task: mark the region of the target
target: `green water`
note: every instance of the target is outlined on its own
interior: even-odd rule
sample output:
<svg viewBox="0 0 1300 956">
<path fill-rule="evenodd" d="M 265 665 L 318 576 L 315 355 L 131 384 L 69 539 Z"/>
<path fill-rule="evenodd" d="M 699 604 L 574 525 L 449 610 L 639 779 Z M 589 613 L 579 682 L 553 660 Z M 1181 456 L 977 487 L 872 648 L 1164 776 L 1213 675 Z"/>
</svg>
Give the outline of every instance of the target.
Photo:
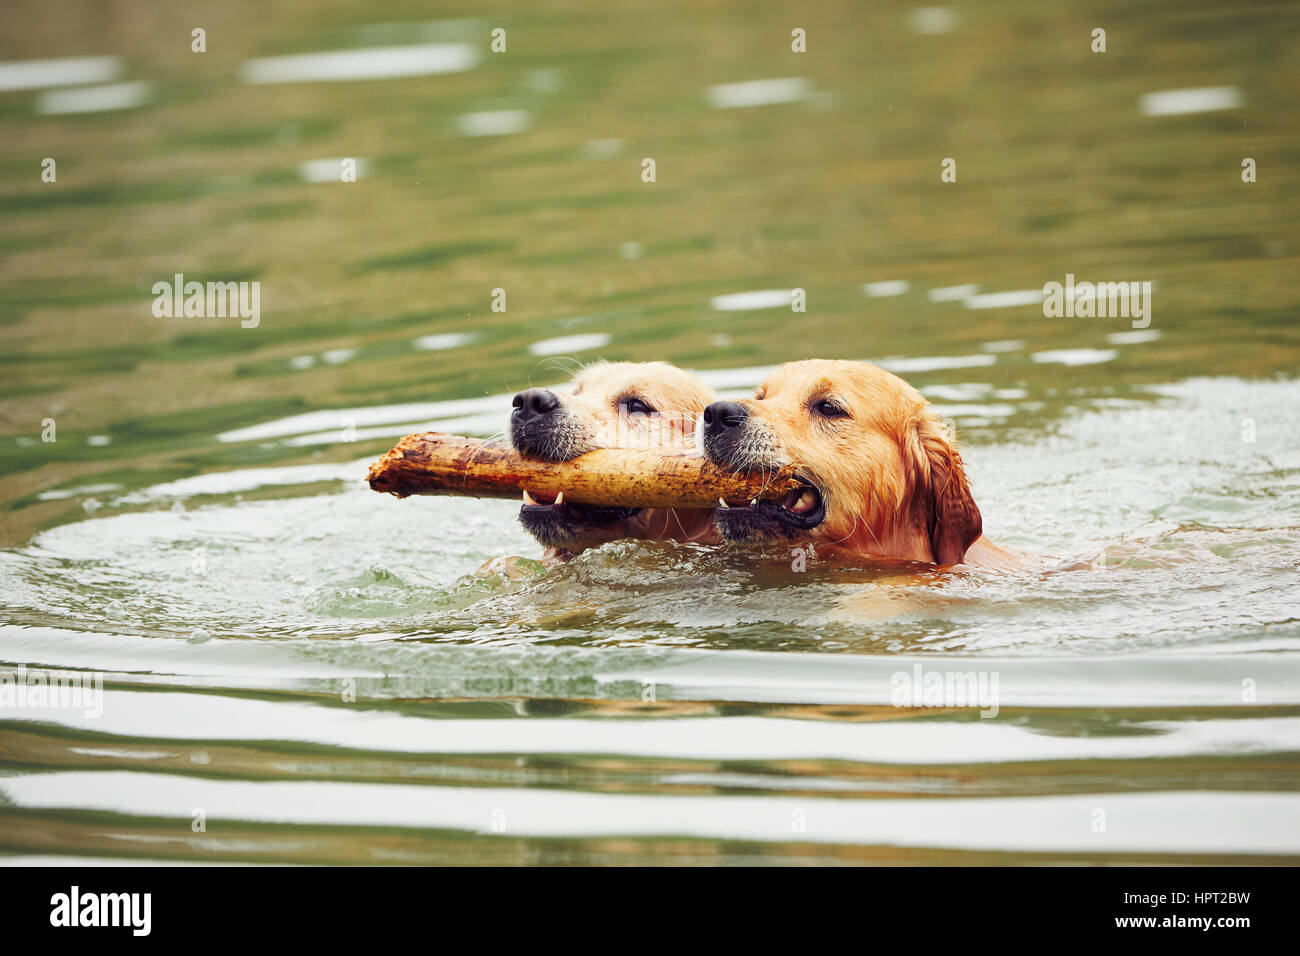
<svg viewBox="0 0 1300 956">
<path fill-rule="evenodd" d="M 95 113 L 50 113 L 49 89 L 0 89 L 0 666 L 103 676 L 102 709 L 0 706 L 0 849 L 16 860 L 84 858 L 290 862 L 1155 862 L 1300 860 L 1297 746 L 1300 712 L 1300 333 L 1297 326 L 1300 15 L 1291 4 L 970 4 L 927 16 L 904 4 L 542 5 L 495 11 L 411 3 L 202 8 L 18 2 L 6 11 L 0 62 L 115 55 L 113 83 L 144 83 L 137 106 Z M 666 359 L 697 371 L 724 394 L 746 394 L 775 362 L 812 356 L 877 360 L 918 386 L 958 428 L 991 539 L 1083 563 L 1069 574 L 911 578 L 880 569 L 790 571 L 788 556 L 659 543 L 616 542 L 548 574 L 508 502 L 381 499 L 364 488 L 365 463 L 414 429 L 499 434 L 514 390 L 565 381 L 577 361 Z M 250 61 L 283 55 L 438 44 L 469 59 L 450 73 L 352 81 L 246 82 Z M 979 296 L 1036 289 L 1075 278 L 1153 283 L 1148 327 L 1120 318 L 1061 318 Z M 1000 713 L 891 706 L 891 681 L 915 667 L 999 675 Z M 153 285 L 180 272 L 187 280 L 260 282 L 260 319 L 155 317 Z M 1154 116 L 1149 93 L 1220 88 L 1227 108 Z M 783 79 L 786 102 L 725 108 L 719 85 Z M 718 296 L 803 288 L 808 308 L 718 309 Z M 517 578 L 475 572 L 498 557 L 527 558 Z M 355 183 L 331 175 L 342 157 L 360 161 Z M 207 52 L 190 51 L 194 26 L 207 29 Z"/>
</svg>

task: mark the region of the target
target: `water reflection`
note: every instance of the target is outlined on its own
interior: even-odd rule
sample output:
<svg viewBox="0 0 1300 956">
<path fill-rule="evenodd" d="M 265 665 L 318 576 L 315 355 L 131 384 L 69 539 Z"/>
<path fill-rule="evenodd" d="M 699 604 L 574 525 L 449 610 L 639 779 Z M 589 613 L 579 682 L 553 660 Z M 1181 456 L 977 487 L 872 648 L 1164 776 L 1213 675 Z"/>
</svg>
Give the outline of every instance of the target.
<svg viewBox="0 0 1300 956">
<path fill-rule="evenodd" d="M 432 44 L 391 46 L 261 58 L 248 61 L 240 69 L 241 80 L 250 84 L 271 84 L 305 82 L 336 82 L 433 75 L 466 71 L 478 66 L 481 56 L 478 46 L 467 43 L 436 43 Z"/>
<path fill-rule="evenodd" d="M 130 1 L 54 22 L 46 4 L 15 5 L 0 47 L 0 670 L 20 665 L 106 674 L 106 713 L 97 723 L 46 709 L 0 712 L 0 849 L 34 859 L 81 857 L 282 862 L 1296 862 L 1297 663 L 1297 419 L 1293 196 L 1262 163 L 1291 147 L 1299 122 L 1284 78 L 1300 25 L 1291 9 L 1192 9 L 1171 0 L 1111 14 L 1129 52 L 1178 39 L 1180 57 L 1092 54 L 1087 31 L 1057 11 L 884 5 L 865 34 L 858 6 L 667 9 L 658 18 L 591 3 L 574 16 L 512 11 L 508 53 L 493 54 L 488 20 L 376 22 L 369 6 L 333 0 L 293 27 L 237 2 L 241 43 L 170 49 L 141 3 Z M 988 529 L 1002 543 L 1060 557 L 1067 571 L 1000 576 L 792 569 L 789 554 L 617 542 L 548 573 L 510 502 L 381 499 L 362 485 L 366 463 L 409 430 L 498 434 L 515 390 L 563 381 L 578 361 L 666 359 L 695 370 L 724 395 L 746 394 L 780 361 L 809 356 L 871 358 L 912 381 L 958 429 Z M 256 330 L 150 315 L 150 285 L 176 273 L 263 284 L 266 310 Z M 1070 275 L 1150 281 L 1161 302 L 1150 329 L 1043 313 L 1044 283 Z M 891 677 L 921 665 L 999 674 L 998 717 L 956 707 L 893 706 Z M 221 821 L 210 835 L 188 829 L 197 804 Z M 1099 804 L 1114 824 L 1100 837 L 1088 825 Z M 791 24 L 806 26 L 807 54 L 791 49 Z M 1261 159 L 1259 181 L 1241 179 L 1245 157 Z M 808 313 L 790 313 L 793 288 L 806 290 Z M 33 156 L 58 162 L 48 181 Z"/>
</svg>

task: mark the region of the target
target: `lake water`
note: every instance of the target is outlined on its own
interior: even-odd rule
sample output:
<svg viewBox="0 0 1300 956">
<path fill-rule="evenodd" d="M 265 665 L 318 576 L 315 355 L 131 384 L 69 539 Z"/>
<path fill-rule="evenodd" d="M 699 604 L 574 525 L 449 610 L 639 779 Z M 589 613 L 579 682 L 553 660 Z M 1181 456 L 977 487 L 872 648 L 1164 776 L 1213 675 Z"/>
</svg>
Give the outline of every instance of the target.
<svg viewBox="0 0 1300 956">
<path fill-rule="evenodd" d="M 577 1 L 485 20 L 472 10 L 328 2 L 303 10 L 236 3 L 208 15 L 206 53 L 191 52 L 192 13 L 127 2 L 61 20 L 40 3 L 16 4 L 0 52 L 0 675 L 86 675 L 104 682 L 94 707 L 0 703 L 0 850 L 7 860 L 407 863 L 751 863 L 1300 862 L 1300 354 L 1296 159 L 1300 16 L 1293 9 L 1157 2 L 1092 19 L 1058 6 L 687 5 L 654 14 Z M 619 541 L 546 572 L 512 502 L 376 496 L 363 483 L 367 464 L 408 431 L 500 434 L 516 389 L 563 382 L 578 361 L 665 359 L 696 371 L 725 395 L 746 395 L 776 362 L 808 356 L 875 360 L 918 386 L 957 429 L 991 540 L 1060 558 L 1060 572 L 920 574 L 885 568 L 792 570 L 790 553 Z M 259 320 L 155 316 L 153 283 L 185 279 L 261 283 Z M 1145 319 L 1044 316 L 1043 284 L 1075 280 L 1153 283 Z M 974 706 L 897 706 L 899 689 L 968 673 L 993 695 Z M 791 51 L 791 29 L 806 29 L 807 53 Z M 1091 52 L 1093 28 L 1107 29 L 1107 52 Z"/>
</svg>

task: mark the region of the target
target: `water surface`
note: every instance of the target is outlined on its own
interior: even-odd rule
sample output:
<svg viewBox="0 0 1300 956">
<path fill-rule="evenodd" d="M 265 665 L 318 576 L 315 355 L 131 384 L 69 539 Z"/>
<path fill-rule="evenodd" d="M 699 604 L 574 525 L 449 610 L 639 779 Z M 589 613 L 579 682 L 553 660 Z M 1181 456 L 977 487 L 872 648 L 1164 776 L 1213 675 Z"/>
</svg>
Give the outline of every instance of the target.
<svg viewBox="0 0 1300 956">
<path fill-rule="evenodd" d="M 0 50 L 0 75 L 0 671 L 103 676 L 100 708 L 0 707 L 0 849 L 10 861 L 84 860 L 393 863 L 751 863 L 1300 862 L 1300 336 L 1297 332 L 1295 143 L 1300 19 L 1287 6 L 1156 3 L 1089 14 L 1061 6 L 689 6 L 648 14 L 576 1 L 484 19 L 475 10 L 327 2 L 304 11 L 235 4 L 210 23 L 208 53 L 189 52 L 190 15 L 133 3 L 56 22 L 41 3 L 17 3 Z M 958 431 L 990 538 L 1058 558 L 1061 571 L 1005 575 L 792 565 L 790 553 L 617 541 L 548 573 L 508 501 L 382 498 L 364 488 L 365 465 L 409 430 L 499 434 L 516 389 L 564 381 L 579 361 L 666 359 L 697 371 L 725 395 L 747 394 L 775 362 L 810 356 L 874 360 L 917 384 Z M 151 287 L 174 276 L 261 283 L 262 320 L 155 318 Z M 1081 280 L 1153 282 L 1151 321 L 1044 317 L 1040 289 L 1070 274 Z M 996 678 L 996 706 L 896 706 L 899 685 L 928 672 Z M 1088 50 L 1095 25 L 1109 29 L 1105 55 Z M 355 183 L 332 175 L 342 158 L 357 159 Z M 790 52 L 792 27 L 807 29 L 808 53 Z M 508 29 L 507 53 L 489 51 L 493 27 Z M 957 159 L 957 183 L 939 181 L 943 158 Z M 39 180 L 45 156 L 57 158 L 57 182 Z M 791 289 L 806 291 L 808 312 L 790 312 Z M 1241 182 L 1242 158 L 1257 160 L 1257 182 Z"/>
</svg>

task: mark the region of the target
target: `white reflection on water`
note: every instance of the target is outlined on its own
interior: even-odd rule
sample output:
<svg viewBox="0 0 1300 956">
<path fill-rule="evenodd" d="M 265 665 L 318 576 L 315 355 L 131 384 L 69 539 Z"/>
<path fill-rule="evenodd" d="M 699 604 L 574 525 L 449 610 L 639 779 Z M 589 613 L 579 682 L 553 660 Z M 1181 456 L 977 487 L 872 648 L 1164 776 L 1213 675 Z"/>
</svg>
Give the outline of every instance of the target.
<svg viewBox="0 0 1300 956">
<path fill-rule="evenodd" d="M 739 108 L 801 101 L 809 97 L 813 88 L 811 81 L 804 77 L 767 79 L 714 85 L 707 89 L 706 98 L 710 106 L 716 109 Z"/>
<path fill-rule="evenodd" d="M 314 367 L 318 359 L 326 365 L 337 365 L 346 363 L 357 356 L 361 350 L 354 348 L 340 348 L 325 351 L 318 356 L 310 355 L 296 356 L 289 360 L 290 367 L 296 370 L 305 370 Z"/>
<path fill-rule="evenodd" d="M 601 348 L 609 344 L 611 337 L 608 333 L 583 333 L 540 340 L 529 345 L 528 349 L 531 354 L 539 356 L 553 356 Z"/>
<path fill-rule="evenodd" d="M 299 82 L 332 82 L 443 74 L 466 71 L 478 65 L 481 55 L 477 46 L 467 43 L 435 43 L 419 45 L 378 47 L 260 58 L 247 61 L 239 70 L 243 81 L 250 84 L 269 84 Z"/>
<path fill-rule="evenodd" d="M 120 500 L 126 505 L 202 495 L 226 495 L 281 485 L 298 485 L 355 478 L 359 474 L 363 474 L 369 458 L 350 463 L 302 465 L 262 468 L 251 468 L 203 474 L 158 484 L 123 496 Z"/>
<path fill-rule="evenodd" d="M 483 397 L 427 402 L 345 408 L 304 413 L 273 421 L 220 433 L 216 438 L 223 442 L 234 442 L 264 440 L 338 427 L 339 420 L 346 418 L 359 427 L 374 425 L 441 419 L 502 409 L 507 411 L 513 392 Z"/>
<path fill-rule="evenodd" d="M 453 754 L 602 754 L 706 760 L 836 760 L 897 765 L 1010 763 L 1048 760 L 1173 758 L 1200 755 L 1289 753 L 1300 738 L 1300 717 L 1236 717 L 1220 719 L 1130 721 L 1116 734 L 1050 735 L 1015 720 L 939 720 L 910 712 L 908 720 L 881 720 L 869 724 L 770 717 L 677 717 L 669 721 L 639 721 L 575 716 L 559 721 L 494 718 L 425 717 L 382 709 L 350 708 L 163 690 L 122 691 L 106 689 L 102 714 L 88 717 L 81 708 L 6 707 L 6 720 L 49 723 L 121 737 L 149 738 L 165 713 L 171 740 L 234 741 L 272 739 L 363 750 L 380 740 L 390 752 Z M 1119 688 L 1102 687 L 1098 677 L 1121 677 L 1121 667 L 1082 660 L 1077 688 L 1063 701 L 1052 685 L 1062 671 L 1042 661 L 1009 661 L 1022 673 L 1021 685 L 1000 688 L 1002 707 L 1149 706 L 1152 700 L 1171 696 L 1156 675 L 1174 662 L 1138 658 L 1140 679 L 1121 679 Z M 790 696 L 818 703 L 889 703 L 890 673 L 913 666 L 904 657 L 821 658 L 844 669 L 839 676 L 819 681 L 801 692 L 785 677 L 767 695 L 777 700 Z M 1270 696 L 1270 704 L 1300 704 L 1294 655 L 1269 655 L 1267 661 L 1251 662 L 1237 654 L 1191 666 L 1181 704 L 1240 705 L 1240 689 L 1216 675 L 1255 672 L 1279 664 L 1278 682 L 1293 681 Z M 656 672 L 681 699 L 708 699 L 715 690 L 734 700 L 763 699 L 762 678 L 746 670 L 749 659 L 741 656 L 699 683 L 673 682 L 674 666 Z M 945 658 L 945 668 L 964 670 L 999 668 L 1004 662 L 991 658 Z M 682 650 L 674 656 L 685 667 L 708 654 Z M 803 655 L 766 655 L 784 658 L 781 666 L 802 670 Z"/>
<path fill-rule="evenodd" d="M 928 296 L 931 302 L 937 303 L 963 300 L 978 293 L 980 287 L 976 284 L 965 284 L 952 286 L 929 289 Z"/>
<path fill-rule="evenodd" d="M 962 356 L 894 356 L 874 360 L 874 364 L 899 375 L 940 370 L 990 366 L 996 363 L 996 355 L 982 353 Z"/>
<path fill-rule="evenodd" d="M 97 56 L 42 59 L 0 62 L 0 91 L 9 91 L 112 82 L 121 75 L 123 61 L 121 56 Z"/>
<path fill-rule="evenodd" d="M 448 828 L 486 834 L 502 832 L 493 824 L 508 820 L 507 833 L 535 836 L 686 836 L 745 840 L 1039 851 L 1293 854 L 1300 850 L 1300 797 L 1292 794 L 1214 792 L 1124 793 L 947 800 L 848 800 L 816 797 L 616 795 L 557 790 L 397 784 L 227 781 L 128 771 L 64 772 L 6 778 L 0 788 L 14 806 L 117 812 L 128 806 L 137 815 L 177 818 L 179 808 L 202 806 L 211 819 L 271 822 Z M 1107 808 L 1107 829 L 1097 833 L 1088 825 L 1098 805 Z M 796 833 L 791 826 L 796 818 L 805 825 Z"/>
<path fill-rule="evenodd" d="M 530 126 L 530 115 L 526 110 L 510 109 L 506 110 L 484 111 L 465 114 L 457 118 L 456 125 L 458 131 L 462 136 L 475 137 L 509 135 L 525 131 Z"/>
<path fill-rule="evenodd" d="M 397 438 L 407 434 L 432 431 L 466 435 L 485 435 L 500 431 L 505 412 L 497 412 L 394 424 L 355 430 L 348 439 L 343 438 L 338 428 L 292 437 L 282 443 L 287 447 L 305 447 L 317 445 L 337 444 L 343 441 L 365 441 L 380 438 Z"/>
<path fill-rule="evenodd" d="M 1139 102 L 1139 110 L 1143 115 L 1152 116 L 1179 115 L 1239 108 L 1243 103 L 1243 98 L 1239 90 L 1232 86 L 1221 86 L 1160 91 L 1143 95 Z"/>
<path fill-rule="evenodd" d="M 965 306 L 970 309 L 983 309 L 1016 307 L 1032 305 L 1041 305 L 1045 298 L 1042 288 L 1041 289 L 1017 290 L 973 295 L 964 299 Z"/>
<path fill-rule="evenodd" d="M 82 495 L 103 494 L 119 490 L 123 487 L 119 484 L 113 483 L 102 483 L 79 486 L 71 488 L 48 490 L 37 494 L 37 500 L 62 500 Z"/>
<path fill-rule="evenodd" d="M 477 334 L 458 332 L 452 333 L 433 334 L 418 337 L 412 341 L 416 349 L 426 351 L 440 351 L 459 347 L 469 344 L 477 339 Z"/>
<path fill-rule="evenodd" d="M 862 288 L 865 295 L 869 297 L 890 297 L 904 294 L 910 290 L 910 283 L 905 280 L 886 280 L 864 284 Z"/>
<path fill-rule="evenodd" d="M 714 296 L 710 301 L 710 307 L 717 311 L 738 311 L 757 310 L 781 307 L 787 308 L 791 306 L 793 295 L 792 290 L 760 290 Z"/>
<path fill-rule="evenodd" d="M 983 382 L 967 382 L 926 385 L 918 389 L 928 399 L 932 401 L 976 401 L 993 393 L 994 389 L 991 384 Z"/>
<path fill-rule="evenodd" d="M 983 343 L 982 349 L 987 352 L 994 353 L 1007 353 L 1023 350 L 1026 344 L 1024 340 L 1000 340 Z"/>
<path fill-rule="evenodd" d="M 1048 350 L 1034 353 L 1030 356 L 1033 362 L 1043 364 L 1059 364 L 1071 366 L 1098 364 L 1114 360 L 1118 355 L 1117 350 L 1109 349 L 1078 348 L 1072 349 Z"/>
<path fill-rule="evenodd" d="M 935 403 L 934 410 L 941 418 L 954 417 L 961 417 L 968 425 L 977 423 L 981 425 L 989 424 L 992 420 L 1009 418 L 1015 415 L 1019 410 L 1016 406 L 1008 404 L 981 404 Z"/>
<path fill-rule="evenodd" d="M 107 85 L 48 90 L 39 95 L 36 105 L 36 112 L 43 115 L 75 114 L 112 111 L 133 108 L 142 104 L 151 96 L 152 84 L 142 81 L 135 81 Z"/>
<path fill-rule="evenodd" d="M 1139 344 L 1154 341 L 1160 338 L 1162 334 L 1158 329 L 1142 329 L 1108 333 L 1106 337 L 1108 343 L 1118 345 Z"/>
</svg>

